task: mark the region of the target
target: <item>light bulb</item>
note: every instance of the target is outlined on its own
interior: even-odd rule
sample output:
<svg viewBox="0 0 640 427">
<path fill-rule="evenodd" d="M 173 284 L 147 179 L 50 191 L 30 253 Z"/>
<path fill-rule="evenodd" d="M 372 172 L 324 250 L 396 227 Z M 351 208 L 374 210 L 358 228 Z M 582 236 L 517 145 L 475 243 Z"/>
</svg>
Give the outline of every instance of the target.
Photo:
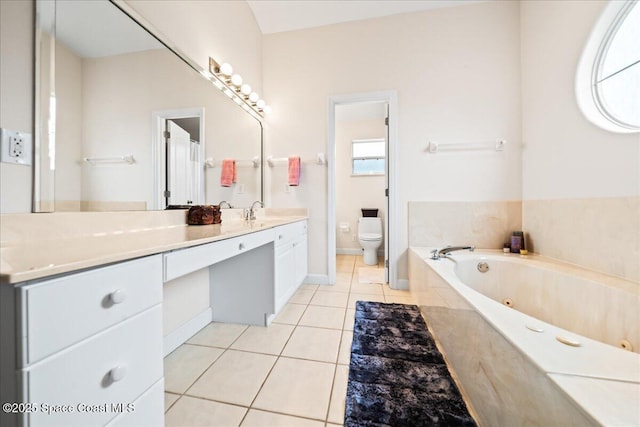
<svg viewBox="0 0 640 427">
<path fill-rule="evenodd" d="M 254 103 L 259 100 L 259 95 L 257 93 L 253 92 L 251 92 L 249 96 L 249 100 Z"/>
<path fill-rule="evenodd" d="M 262 109 L 264 108 L 266 104 L 264 100 L 260 99 L 256 102 L 256 106 L 260 109 Z"/>
<path fill-rule="evenodd" d="M 242 85 L 243 81 L 242 77 L 238 74 L 234 74 L 231 78 L 231 82 L 234 86 L 238 87 Z"/>
<path fill-rule="evenodd" d="M 249 95 L 251 93 L 251 89 L 250 85 L 246 84 L 242 84 L 241 88 L 241 92 L 245 95 Z"/>
<path fill-rule="evenodd" d="M 272 112 L 272 108 L 268 105 L 265 105 L 263 109 L 264 113 L 266 114 L 270 114 Z"/>
<path fill-rule="evenodd" d="M 220 67 L 220 73 L 226 76 L 231 76 L 233 72 L 233 67 L 228 63 L 223 63 Z"/>
</svg>

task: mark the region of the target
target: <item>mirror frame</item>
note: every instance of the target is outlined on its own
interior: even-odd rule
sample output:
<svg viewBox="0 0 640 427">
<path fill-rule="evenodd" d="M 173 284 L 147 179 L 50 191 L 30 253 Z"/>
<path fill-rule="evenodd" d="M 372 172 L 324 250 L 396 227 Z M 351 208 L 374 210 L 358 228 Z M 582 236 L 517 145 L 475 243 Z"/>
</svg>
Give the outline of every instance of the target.
<svg viewBox="0 0 640 427">
<path fill-rule="evenodd" d="M 48 106 L 44 109 L 43 98 L 40 94 L 42 86 L 43 77 L 48 79 L 50 88 L 55 92 L 55 68 L 52 64 L 45 76 L 42 64 L 43 60 L 48 60 L 50 65 L 55 62 L 55 1 L 35 0 L 34 5 L 34 107 L 33 115 L 34 145 L 32 199 L 32 213 L 48 213 L 55 212 L 55 167 L 47 167 L 44 163 L 47 157 L 42 156 L 43 142 L 49 147 L 49 141 L 43 139 L 43 131 L 55 117 L 51 117 Z M 202 67 L 187 55 L 130 6 L 122 0 L 104 0 L 109 2 L 137 24 L 203 78 L 210 83 L 214 90 L 219 90 L 207 76 L 209 71 Z M 42 24 L 38 10 L 38 4 L 46 4 L 54 8 L 54 22 L 47 28 L 52 35 L 47 58 L 43 58 L 42 50 Z M 264 127 L 262 121 L 244 110 L 229 98 L 229 107 L 238 108 L 258 122 L 260 129 L 260 201 L 264 202 Z M 50 153 L 49 162 L 55 162 L 55 139 L 49 149 Z M 51 200 L 45 199 L 45 205 L 42 201 L 43 188 L 50 194 Z M 149 209 L 146 211 L 157 211 L 160 209 Z"/>
</svg>

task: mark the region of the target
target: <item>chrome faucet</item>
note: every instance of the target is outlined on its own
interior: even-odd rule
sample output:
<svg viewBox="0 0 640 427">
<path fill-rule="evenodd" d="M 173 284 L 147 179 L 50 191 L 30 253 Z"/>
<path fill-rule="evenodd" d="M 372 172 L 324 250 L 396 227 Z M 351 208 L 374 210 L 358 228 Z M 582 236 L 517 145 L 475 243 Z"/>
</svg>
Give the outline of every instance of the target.
<svg viewBox="0 0 640 427">
<path fill-rule="evenodd" d="M 219 203 L 219 207 L 222 208 L 222 205 L 225 204 L 227 205 L 229 209 L 233 209 L 233 207 L 229 202 L 225 201 L 222 201 Z"/>
<path fill-rule="evenodd" d="M 255 201 L 251 206 L 248 212 L 248 220 L 255 220 L 256 218 L 255 213 L 256 215 L 256 212 L 254 208 L 256 204 L 260 204 L 260 208 L 261 206 L 263 209 L 264 205 L 263 202 L 259 201 Z"/>
<path fill-rule="evenodd" d="M 459 250 L 468 250 L 472 252 L 475 250 L 475 246 L 449 246 L 447 247 L 439 250 L 435 249 L 431 251 L 432 255 L 431 259 L 437 260 L 441 258 L 441 257 L 445 257 L 451 252 Z"/>
</svg>

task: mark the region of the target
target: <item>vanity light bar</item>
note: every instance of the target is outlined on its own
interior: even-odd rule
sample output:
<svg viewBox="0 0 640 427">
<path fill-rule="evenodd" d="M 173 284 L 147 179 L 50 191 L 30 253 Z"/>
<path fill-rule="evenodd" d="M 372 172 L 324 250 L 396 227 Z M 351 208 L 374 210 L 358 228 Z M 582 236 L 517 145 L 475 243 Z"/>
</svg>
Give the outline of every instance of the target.
<svg viewBox="0 0 640 427">
<path fill-rule="evenodd" d="M 213 84 L 246 111 L 259 120 L 266 114 L 271 113 L 271 107 L 266 105 L 265 101 L 259 98 L 258 94 L 251 90 L 251 86 L 244 82 L 241 76 L 233 73 L 233 67 L 227 63 L 220 64 L 211 57 L 209 59 L 209 73 L 203 72 L 203 75 L 214 83 Z"/>
</svg>

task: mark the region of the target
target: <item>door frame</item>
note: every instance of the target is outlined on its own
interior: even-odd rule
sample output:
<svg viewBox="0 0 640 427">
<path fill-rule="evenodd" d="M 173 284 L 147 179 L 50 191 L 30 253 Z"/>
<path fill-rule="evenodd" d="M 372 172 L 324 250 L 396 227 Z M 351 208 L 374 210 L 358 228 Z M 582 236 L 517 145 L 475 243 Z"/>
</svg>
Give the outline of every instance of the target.
<svg viewBox="0 0 640 427">
<path fill-rule="evenodd" d="M 166 170 L 165 157 L 166 159 L 166 148 L 164 136 L 165 124 L 165 120 L 191 118 L 199 118 L 199 124 L 201 159 L 205 159 L 205 114 L 204 107 L 196 107 L 182 109 L 162 110 L 152 112 L 151 125 L 152 132 L 151 145 L 152 163 L 151 167 L 152 171 L 151 206 L 151 210 L 160 210 L 164 209 L 163 204 L 164 199 L 163 194 L 165 182 Z M 205 174 L 202 170 L 201 177 L 201 200 L 205 201 Z"/>
<path fill-rule="evenodd" d="M 376 102 L 386 102 L 389 110 L 388 142 L 387 175 L 387 183 L 389 191 L 388 202 L 388 211 L 385 219 L 387 235 L 389 284 L 392 289 L 398 288 L 398 229 L 397 182 L 398 122 L 398 111 L 397 90 L 369 92 L 330 96 L 328 100 L 327 135 L 328 187 L 327 220 L 327 240 L 328 244 L 327 257 L 328 280 L 329 284 L 334 284 L 336 279 L 336 188 L 335 151 L 336 147 L 335 136 L 335 110 L 337 105 Z"/>
</svg>

